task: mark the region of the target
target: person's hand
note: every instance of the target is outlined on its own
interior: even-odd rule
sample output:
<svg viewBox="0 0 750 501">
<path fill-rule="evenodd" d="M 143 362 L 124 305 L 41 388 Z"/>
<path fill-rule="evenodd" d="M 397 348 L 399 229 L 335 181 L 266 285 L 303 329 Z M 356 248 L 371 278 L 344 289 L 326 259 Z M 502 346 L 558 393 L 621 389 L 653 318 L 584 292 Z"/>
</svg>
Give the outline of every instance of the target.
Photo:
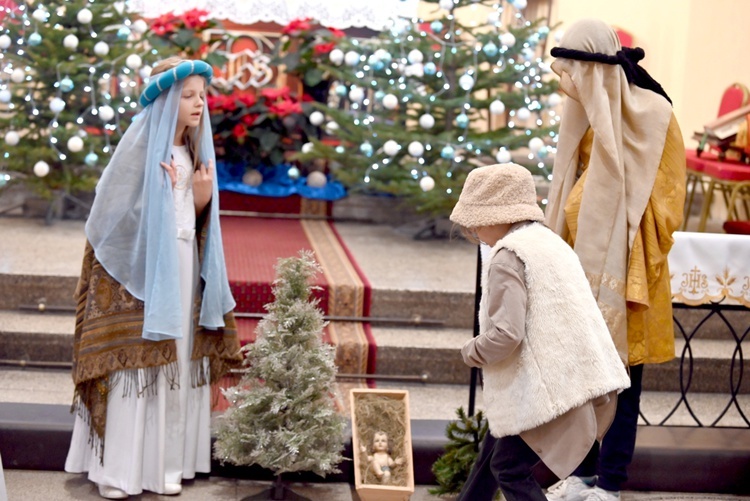
<svg viewBox="0 0 750 501">
<path fill-rule="evenodd" d="M 160 164 L 164 169 L 170 177 L 171 183 L 173 190 L 177 181 L 177 167 L 173 158 L 169 164 L 164 162 L 160 162 Z"/>
<path fill-rule="evenodd" d="M 398 458 L 394 461 L 396 465 L 400 465 L 404 464 L 405 461 L 404 458 Z"/>
<path fill-rule="evenodd" d="M 213 188 L 214 169 L 213 162 L 209 160 L 208 169 L 202 162 L 199 168 L 193 173 L 193 191 L 196 214 L 201 214 L 212 198 Z"/>
</svg>

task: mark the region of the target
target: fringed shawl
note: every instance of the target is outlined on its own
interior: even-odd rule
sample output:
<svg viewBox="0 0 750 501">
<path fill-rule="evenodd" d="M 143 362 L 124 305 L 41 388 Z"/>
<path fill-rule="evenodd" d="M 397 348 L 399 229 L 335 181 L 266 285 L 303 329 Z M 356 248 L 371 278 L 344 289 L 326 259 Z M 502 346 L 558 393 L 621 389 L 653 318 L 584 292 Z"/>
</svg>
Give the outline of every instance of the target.
<svg viewBox="0 0 750 501">
<path fill-rule="evenodd" d="M 114 387 L 125 370 L 142 369 L 139 376 L 128 377 L 125 382 L 125 393 L 135 391 L 140 395 L 154 391 L 154 384 L 160 371 L 174 387 L 178 380 L 177 354 L 175 340 L 149 341 L 142 338 L 144 305 L 108 274 L 97 260 L 91 245 L 87 241 L 81 274 L 75 294 L 77 304 L 73 359 L 73 376 L 75 391 L 73 408 L 89 423 L 91 436 L 101 457 L 103 452 L 109 389 Z M 196 294 L 194 304 L 194 335 L 191 359 L 191 381 L 194 388 L 219 379 L 233 367 L 239 367 L 242 359 L 235 321 L 231 311 L 224 316 L 225 327 L 215 331 L 206 330 L 198 324 L 201 305 L 201 294 Z M 199 246 L 199 258 L 202 259 L 208 225 L 203 224 Z M 209 374 L 204 370 L 203 357 L 209 358 Z"/>
</svg>

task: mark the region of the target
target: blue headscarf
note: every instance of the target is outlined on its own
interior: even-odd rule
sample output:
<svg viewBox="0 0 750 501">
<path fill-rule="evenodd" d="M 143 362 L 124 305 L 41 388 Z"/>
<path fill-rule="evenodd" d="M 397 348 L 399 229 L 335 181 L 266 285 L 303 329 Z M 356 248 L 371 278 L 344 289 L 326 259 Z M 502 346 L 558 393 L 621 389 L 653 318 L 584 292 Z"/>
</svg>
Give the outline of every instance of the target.
<svg viewBox="0 0 750 501">
<path fill-rule="evenodd" d="M 153 80 L 144 92 L 151 92 L 146 99 L 144 109 L 136 116 L 124 135 L 97 185 L 95 199 L 86 227 L 86 234 L 98 260 L 109 274 L 135 297 L 144 302 L 143 339 L 155 341 L 182 338 L 177 233 L 171 180 L 159 162 L 170 163 L 184 78 L 197 73 L 210 81 L 210 71 L 206 75 L 204 63 L 186 61 Z M 214 179 L 212 201 L 208 218 L 208 232 L 200 274 L 205 283 L 200 314 L 199 325 L 212 330 L 224 327 L 223 316 L 236 306 L 228 285 L 220 228 L 217 183 Z M 208 108 L 204 105 L 201 136 L 197 138 L 200 163 L 216 165 Z M 169 73 L 175 77 L 166 87 L 162 78 Z M 158 95 L 148 90 L 160 86 Z"/>
</svg>

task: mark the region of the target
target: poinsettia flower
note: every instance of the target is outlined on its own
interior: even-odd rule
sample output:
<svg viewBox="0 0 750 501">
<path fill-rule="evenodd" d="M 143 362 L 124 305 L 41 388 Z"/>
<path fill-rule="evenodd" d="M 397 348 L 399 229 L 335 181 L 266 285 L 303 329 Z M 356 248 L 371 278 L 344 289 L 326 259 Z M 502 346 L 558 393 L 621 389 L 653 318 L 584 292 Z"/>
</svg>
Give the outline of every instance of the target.
<svg viewBox="0 0 750 501">
<path fill-rule="evenodd" d="M 247 107 L 251 107 L 257 103 L 257 98 L 254 94 L 250 93 L 242 93 L 237 96 L 237 98 L 240 102 Z"/>
<path fill-rule="evenodd" d="M 185 12 L 182 16 L 182 20 L 187 28 L 194 29 L 202 29 L 206 27 L 207 23 L 206 21 L 209 13 L 208 11 L 195 8 Z"/>
<path fill-rule="evenodd" d="M 300 103 L 290 100 L 282 100 L 272 104 L 268 106 L 268 110 L 270 114 L 275 114 L 282 118 L 292 114 L 298 113 L 302 113 L 302 108 Z"/>
<path fill-rule="evenodd" d="M 232 130 L 232 135 L 238 140 L 243 138 L 247 135 L 247 131 L 244 125 L 242 124 L 236 124 Z"/>
<path fill-rule="evenodd" d="M 305 18 L 303 19 L 296 19 L 291 21 L 282 31 L 283 34 L 291 34 L 295 35 L 302 31 L 309 31 L 312 27 L 311 18 Z"/>
<path fill-rule="evenodd" d="M 288 99 L 290 95 L 290 90 L 288 86 L 284 86 L 279 88 L 265 88 L 260 91 L 261 96 L 265 98 L 270 101 L 275 101 L 279 99 Z"/>
<path fill-rule="evenodd" d="M 310 94 L 304 93 L 303 94 L 301 100 L 301 102 L 314 102 L 315 100 Z"/>
<path fill-rule="evenodd" d="M 158 36 L 162 36 L 173 33 L 175 31 L 176 27 L 171 16 L 167 20 L 165 17 L 167 16 L 162 16 L 151 22 L 151 31 Z"/>
<path fill-rule="evenodd" d="M 330 53 L 336 46 L 336 42 L 332 42 L 328 43 L 324 43 L 313 45 L 313 50 L 316 55 L 321 55 Z"/>
<path fill-rule="evenodd" d="M 254 125 L 259 115 L 257 114 L 245 114 L 241 119 L 242 122 L 249 127 Z"/>
<path fill-rule="evenodd" d="M 334 37 L 338 38 L 342 38 L 346 35 L 343 31 L 336 28 L 329 27 L 328 29 Z"/>
</svg>

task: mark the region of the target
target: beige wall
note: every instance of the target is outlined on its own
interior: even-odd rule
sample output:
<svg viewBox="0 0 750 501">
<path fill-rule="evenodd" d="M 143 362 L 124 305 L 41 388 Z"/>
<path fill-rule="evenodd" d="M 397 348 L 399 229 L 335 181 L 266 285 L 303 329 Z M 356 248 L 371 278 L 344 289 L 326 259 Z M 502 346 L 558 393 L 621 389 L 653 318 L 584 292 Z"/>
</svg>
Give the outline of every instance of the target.
<svg viewBox="0 0 750 501">
<path fill-rule="evenodd" d="M 642 47 L 647 53 L 641 64 L 665 89 L 671 98 L 688 147 L 696 145 L 691 139 L 693 131 L 702 130 L 703 124 L 715 118 L 723 90 L 735 81 L 750 86 L 750 58 L 747 54 L 750 47 L 750 32 L 746 20 L 750 19 L 750 0 L 633 0 L 623 1 L 595 0 L 552 0 L 552 24 L 560 23 L 559 29 L 563 30 L 574 21 L 587 17 L 596 17 L 631 33 L 634 45 Z M 464 22 L 474 18 L 484 20 L 488 14 L 486 8 L 462 8 L 458 12 Z M 434 16 L 435 5 L 420 3 L 419 16 L 427 18 Z M 554 39 L 549 41 L 548 48 L 555 45 Z"/>
<path fill-rule="evenodd" d="M 702 130 L 703 124 L 715 118 L 723 90 L 735 81 L 750 86 L 750 65 L 746 61 L 750 38 L 750 31 L 742 20 L 750 18 L 750 2 L 743 0 L 632 0 L 621 2 L 594 0 L 553 0 L 553 22 L 562 22 L 561 29 L 580 18 L 596 17 L 633 34 L 633 45 L 642 47 L 647 53 L 641 64 L 662 85 L 673 100 L 674 110 L 682 129 L 688 148 L 696 144 L 691 138 L 693 131 Z"/>
</svg>

